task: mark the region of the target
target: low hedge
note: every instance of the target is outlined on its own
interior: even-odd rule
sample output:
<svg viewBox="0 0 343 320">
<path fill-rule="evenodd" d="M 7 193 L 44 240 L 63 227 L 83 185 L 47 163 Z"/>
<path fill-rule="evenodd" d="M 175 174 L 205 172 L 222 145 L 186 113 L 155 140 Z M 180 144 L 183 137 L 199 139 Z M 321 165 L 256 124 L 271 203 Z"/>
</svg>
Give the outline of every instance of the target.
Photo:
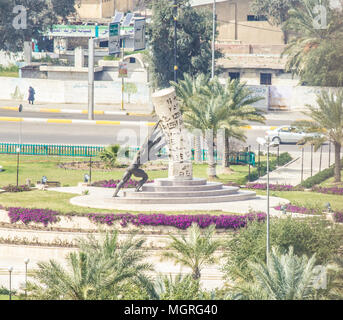
<svg viewBox="0 0 343 320">
<path fill-rule="evenodd" d="M 283 166 L 290 162 L 293 158 L 291 156 L 288 152 L 286 152 L 279 155 L 279 166 Z M 276 170 L 278 166 L 278 159 L 274 159 L 269 161 L 269 170 L 270 172 Z M 257 168 L 258 169 L 250 174 L 250 180 L 248 175 L 247 177 L 251 183 L 252 182 L 255 181 L 259 179 L 258 168 L 258 163 L 256 166 Z M 260 175 L 261 177 L 267 174 L 267 161 L 263 161 L 260 165 Z"/>
<path fill-rule="evenodd" d="M 318 173 L 311 177 L 310 177 L 302 182 L 301 185 L 306 188 L 311 188 L 316 185 L 321 183 L 330 178 L 334 176 L 334 171 L 335 165 L 333 165 L 328 168 Z M 341 160 L 341 166 L 343 166 L 343 160 Z"/>
</svg>

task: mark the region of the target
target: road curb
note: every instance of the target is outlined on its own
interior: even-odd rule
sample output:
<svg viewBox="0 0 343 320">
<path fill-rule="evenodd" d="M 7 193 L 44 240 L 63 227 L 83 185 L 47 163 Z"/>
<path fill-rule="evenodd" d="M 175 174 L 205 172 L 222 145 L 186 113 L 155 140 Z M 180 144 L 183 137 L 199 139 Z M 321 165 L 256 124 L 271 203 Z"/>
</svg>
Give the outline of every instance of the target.
<svg viewBox="0 0 343 320">
<path fill-rule="evenodd" d="M 0 122 L 14 122 L 31 123 L 54 124 L 67 124 L 90 125 L 102 125 L 125 126 L 142 126 L 140 125 L 154 126 L 157 122 L 139 121 L 128 121 L 94 120 L 90 120 L 68 119 L 59 119 L 37 118 L 31 118 L 9 117 L 0 117 Z M 245 126 L 241 129 L 250 130 L 270 130 L 275 127 L 267 126 Z"/>
<path fill-rule="evenodd" d="M 23 111 L 31 112 L 44 113 L 52 113 L 57 114 L 55 113 L 77 114 L 88 114 L 88 110 L 70 109 L 39 108 L 29 107 L 24 107 Z M 93 112 L 96 115 L 118 115 L 139 116 L 143 116 L 141 117 L 151 116 L 151 113 L 142 113 L 128 112 L 124 110 L 122 112 L 121 110 L 115 111 L 109 111 L 97 110 Z M 11 111 L 18 111 L 18 107 L 9 107 L 3 106 L 5 107 L 0 107 L 0 110 Z"/>
</svg>

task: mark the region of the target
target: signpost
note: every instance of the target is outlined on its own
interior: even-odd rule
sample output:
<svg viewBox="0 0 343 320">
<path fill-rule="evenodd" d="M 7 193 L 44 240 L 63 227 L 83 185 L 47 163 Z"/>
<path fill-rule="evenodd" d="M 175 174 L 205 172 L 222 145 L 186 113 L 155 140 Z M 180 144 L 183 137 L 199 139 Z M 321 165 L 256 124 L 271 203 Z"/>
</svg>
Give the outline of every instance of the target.
<svg viewBox="0 0 343 320">
<path fill-rule="evenodd" d="M 109 26 L 109 39 L 108 43 L 109 51 L 109 55 L 114 55 L 120 53 L 120 23 L 110 23 Z"/>
</svg>

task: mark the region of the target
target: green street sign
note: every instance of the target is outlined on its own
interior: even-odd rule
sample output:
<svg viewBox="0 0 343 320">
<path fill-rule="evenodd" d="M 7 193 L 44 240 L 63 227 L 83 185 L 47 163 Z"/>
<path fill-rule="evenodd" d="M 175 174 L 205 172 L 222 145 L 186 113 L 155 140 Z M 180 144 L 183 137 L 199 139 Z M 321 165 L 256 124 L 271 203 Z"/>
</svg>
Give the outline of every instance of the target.
<svg viewBox="0 0 343 320">
<path fill-rule="evenodd" d="M 110 38 L 112 36 L 118 36 L 119 34 L 119 24 L 117 23 L 110 23 L 109 26 L 109 34 Z"/>
</svg>

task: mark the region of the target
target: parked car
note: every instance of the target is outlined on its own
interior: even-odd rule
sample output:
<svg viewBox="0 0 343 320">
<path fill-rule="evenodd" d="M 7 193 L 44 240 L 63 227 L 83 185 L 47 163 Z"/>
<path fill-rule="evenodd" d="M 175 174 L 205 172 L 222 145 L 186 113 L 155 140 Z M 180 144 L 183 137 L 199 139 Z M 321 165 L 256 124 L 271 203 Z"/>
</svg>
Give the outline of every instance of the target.
<svg viewBox="0 0 343 320">
<path fill-rule="evenodd" d="M 265 137 L 269 137 L 271 141 L 277 142 L 280 143 L 297 143 L 301 140 L 306 137 L 312 136 L 314 137 L 323 135 L 316 133 L 308 133 L 304 132 L 298 128 L 297 127 L 289 126 L 283 126 L 277 128 L 273 130 L 269 130 L 266 132 L 267 136 Z"/>
</svg>

